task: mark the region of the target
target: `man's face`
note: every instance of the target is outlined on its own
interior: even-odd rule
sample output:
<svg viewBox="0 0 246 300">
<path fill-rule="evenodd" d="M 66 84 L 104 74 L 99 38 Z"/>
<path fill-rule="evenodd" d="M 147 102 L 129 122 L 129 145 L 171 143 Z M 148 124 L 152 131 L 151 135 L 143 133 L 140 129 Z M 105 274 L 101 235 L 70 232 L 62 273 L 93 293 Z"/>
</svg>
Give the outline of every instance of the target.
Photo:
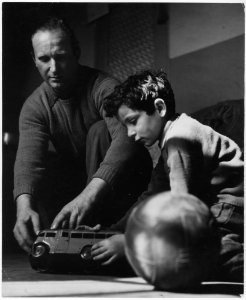
<svg viewBox="0 0 246 300">
<path fill-rule="evenodd" d="M 125 105 L 124 104 L 120 106 L 118 112 L 118 116 L 121 122 L 126 126 L 128 135 L 130 138 L 134 138 L 135 141 L 143 143 L 146 146 L 150 146 L 154 144 L 159 138 L 161 134 L 163 126 L 163 120 L 157 110 L 151 115 L 149 115 L 144 111 L 137 110 L 133 110 Z"/>
<path fill-rule="evenodd" d="M 43 31 L 39 31 L 35 33 L 32 39 L 32 43 L 34 52 L 34 60 L 43 80 L 47 82 L 55 91 L 60 92 L 70 88 L 74 83 L 78 63 L 71 46 L 70 38 L 60 29 L 56 29 L 51 31 L 47 30 Z"/>
</svg>

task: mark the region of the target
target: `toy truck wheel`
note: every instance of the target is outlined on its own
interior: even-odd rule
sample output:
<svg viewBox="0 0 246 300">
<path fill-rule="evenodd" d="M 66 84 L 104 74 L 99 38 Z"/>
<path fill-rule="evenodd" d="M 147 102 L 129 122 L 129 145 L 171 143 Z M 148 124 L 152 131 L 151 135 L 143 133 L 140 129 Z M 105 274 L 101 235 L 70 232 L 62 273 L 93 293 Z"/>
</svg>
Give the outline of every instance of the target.
<svg viewBox="0 0 246 300">
<path fill-rule="evenodd" d="M 31 257 L 31 264 L 33 268 L 41 272 L 45 272 L 49 270 L 49 246 L 43 243 L 37 243 L 32 250 Z"/>
<path fill-rule="evenodd" d="M 39 257 L 43 257 L 47 255 L 49 251 L 48 246 L 43 243 L 38 243 L 40 244 L 35 245 L 35 247 L 33 251 L 33 256 L 38 258 Z"/>
<path fill-rule="evenodd" d="M 87 261 L 92 260 L 91 249 L 92 246 L 91 245 L 87 245 L 83 247 L 80 253 L 80 255 L 82 259 L 82 260 L 86 260 Z"/>
</svg>

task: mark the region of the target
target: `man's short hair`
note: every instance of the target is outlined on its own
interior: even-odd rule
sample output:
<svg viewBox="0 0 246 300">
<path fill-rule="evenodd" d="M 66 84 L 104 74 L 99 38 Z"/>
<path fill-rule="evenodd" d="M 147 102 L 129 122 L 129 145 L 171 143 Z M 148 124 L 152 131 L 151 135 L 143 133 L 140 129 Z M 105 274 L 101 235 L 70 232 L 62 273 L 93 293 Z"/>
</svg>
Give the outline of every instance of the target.
<svg viewBox="0 0 246 300">
<path fill-rule="evenodd" d="M 170 117 L 175 114 L 175 103 L 174 94 L 171 86 L 168 80 L 167 81 L 166 73 L 162 71 L 154 72 L 147 70 L 138 74 L 130 76 L 125 82 L 119 85 L 115 88 L 113 93 L 105 99 L 104 104 L 104 108 L 106 112 L 107 116 L 117 116 L 119 108 L 123 104 L 130 108 L 134 110 L 140 110 L 144 111 L 149 115 L 153 114 L 155 110 L 154 102 L 156 98 L 161 98 L 164 100 L 167 107 L 167 116 Z"/>
<path fill-rule="evenodd" d="M 80 54 L 80 48 L 79 43 L 72 29 L 71 28 L 64 19 L 54 16 L 49 16 L 47 17 L 42 19 L 37 21 L 37 22 L 33 28 L 31 34 L 31 41 L 33 37 L 38 31 L 50 31 L 54 30 L 59 29 L 66 34 L 69 38 L 71 42 L 71 46 L 74 53 L 77 58 L 79 58 Z M 33 53 L 33 47 L 32 49 L 32 55 Z"/>
</svg>

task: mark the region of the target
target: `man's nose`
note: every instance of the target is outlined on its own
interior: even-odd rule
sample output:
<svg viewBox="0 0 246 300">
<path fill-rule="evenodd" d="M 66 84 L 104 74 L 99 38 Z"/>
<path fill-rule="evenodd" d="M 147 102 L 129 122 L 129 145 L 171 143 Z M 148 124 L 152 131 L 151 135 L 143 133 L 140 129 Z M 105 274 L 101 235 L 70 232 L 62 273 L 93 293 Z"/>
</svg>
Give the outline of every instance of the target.
<svg viewBox="0 0 246 300">
<path fill-rule="evenodd" d="M 57 71 L 57 61 L 56 63 L 55 59 L 51 59 L 50 64 L 50 71 L 53 72 L 53 73 Z"/>
</svg>

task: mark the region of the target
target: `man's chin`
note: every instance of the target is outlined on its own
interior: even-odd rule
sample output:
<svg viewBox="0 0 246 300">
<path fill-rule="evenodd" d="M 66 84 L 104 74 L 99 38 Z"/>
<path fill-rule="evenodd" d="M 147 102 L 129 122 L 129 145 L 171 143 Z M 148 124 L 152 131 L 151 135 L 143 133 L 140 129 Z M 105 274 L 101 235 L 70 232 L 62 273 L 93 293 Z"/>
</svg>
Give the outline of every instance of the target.
<svg viewBox="0 0 246 300">
<path fill-rule="evenodd" d="M 60 83 L 56 82 L 49 82 L 50 87 L 55 91 L 57 92 L 61 91 L 65 89 L 65 85 L 64 84 L 59 82 Z"/>
<path fill-rule="evenodd" d="M 62 88 L 63 84 L 60 82 L 49 82 L 50 86 L 53 88 Z"/>
</svg>

